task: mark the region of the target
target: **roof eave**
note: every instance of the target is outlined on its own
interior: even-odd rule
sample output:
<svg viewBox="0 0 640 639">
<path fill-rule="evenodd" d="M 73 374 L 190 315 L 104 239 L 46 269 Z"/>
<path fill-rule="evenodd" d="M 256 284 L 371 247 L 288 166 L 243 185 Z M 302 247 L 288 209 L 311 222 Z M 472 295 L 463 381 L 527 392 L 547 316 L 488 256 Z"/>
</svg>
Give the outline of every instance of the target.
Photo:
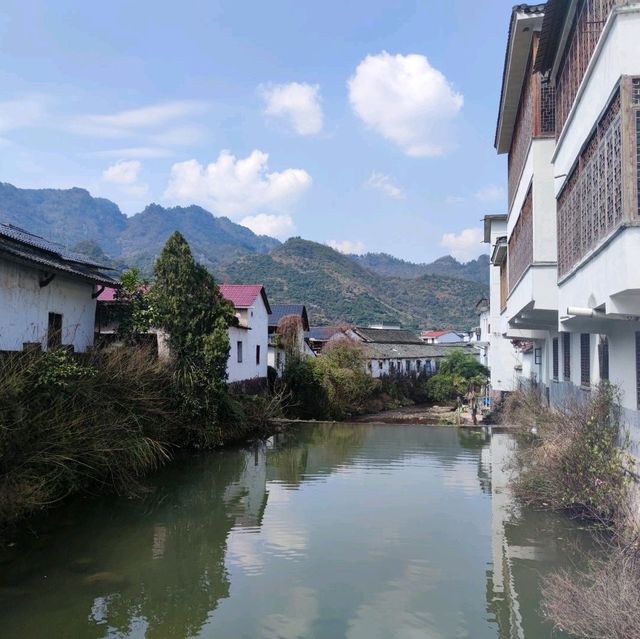
<svg viewBox="0 0 640 639">
<path fill-rule="evenodd" d="M 510 24 L 503 76 L 498 119 L 494 145 L 499 154 L 507 153 L 511 145 L 511 140 L 516 119 L 527 65 L 531 48 L 533 33 L 541 28 L 544 14 L 544 5 L 517 5 L 513 10 Z"/>
</svg>

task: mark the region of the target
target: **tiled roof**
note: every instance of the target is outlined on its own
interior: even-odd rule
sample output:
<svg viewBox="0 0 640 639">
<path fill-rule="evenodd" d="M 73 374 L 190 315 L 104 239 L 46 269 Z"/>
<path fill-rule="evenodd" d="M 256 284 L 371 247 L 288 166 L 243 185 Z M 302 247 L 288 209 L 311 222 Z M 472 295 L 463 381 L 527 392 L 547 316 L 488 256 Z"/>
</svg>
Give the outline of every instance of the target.
<svg viewBox="0 0 640 639">
<path fill-rule="evenodd" d="M 10 224 L 0 223 L 0 236 L 7 238 L 28 246 L 42 250 L 55 255 L 66 261 L 109 270 L 109 266 L 94 260 L 86 256 L 69 251 L 59 244 L 47 240 L 18 227 Z"/>
<path fill-rule="evenodd" d="M 254 305 L 258 296 L 261 295 L 268 313 L 272 312 L 268 301 L 264 287 L 260 284 L 248 285 L 222 284 L 220 287 L 220 293 L 238 309 L 248 308 Z"/>
<path fill-rule="evenodd" d="M 375 343 L 390 343 L 421 344 L 419 337 L 411 331 L 402 329 L 377 329 L 357 327 L 352 330 L 357 334 L 366 342 Z"/>
<path fill-rule="evenodd" d="M 320 327 L 313 327 L 309 330 L 305 336 L 310 340 L 322 342 L 323 341 L 328 341 L 332 337 L 337 334 L 343 332 L 343 328 L 339 326 L 322 326 Z"/>
<path fill-rule="evenodd" d="M 552 68 L 566 17 L 570 3 L 565 0 L 549 0 L 546 6 L 537 54 L 534 65 L 534 70 L 544 74 Z"/>
<path fill-rule="evenodd" d="M 277 326 L 280 321 L 283 317 L 292 316 L 300 317 L 301 318 L 304 330 L 309 331 L 309 326 L 308 317 L 305 305 L 301 304 L 275 304 L 271 306 L 271 313 L 269 317 L 269 326 Z"/>
<path fill-rule="evenodd" d="M 64 274 L 85 280 L 98 285 L 113 286 L 118 286 L 117 280 L 97 270 L 102 266 L 90 259 L 68 251 L 60 246 L 12 225 L 0 224 L 0 254 L 15 262 L 36 266 L 40 269 Z"/>
<path fill-rule="evenodd" d="M 365 353 L 372 359 L 394 359 L 413 358 L 417 359 L 424 358 L 442 358 L 447 356 L 451 351 L 451 346 L 436 345 L 421 343 L 414 344 L 396 343 L 381 344 L 365 344 Z"/>
<path fill-rule="evenodd" d="M 454 331 L 444 330 L 433 330 L 431 331 L 424 331 L 421 333 L 421 337 L 425 337 L 429 338 L 432 337 L 434 338 L 442 336 L 450 333 L 454 333 Z"/>
</svg>

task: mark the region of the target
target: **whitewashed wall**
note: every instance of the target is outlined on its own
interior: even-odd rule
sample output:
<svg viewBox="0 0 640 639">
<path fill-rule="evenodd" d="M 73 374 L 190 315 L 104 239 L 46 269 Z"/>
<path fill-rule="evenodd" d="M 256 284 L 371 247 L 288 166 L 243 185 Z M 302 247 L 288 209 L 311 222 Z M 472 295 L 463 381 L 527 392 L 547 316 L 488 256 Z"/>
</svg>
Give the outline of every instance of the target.
<svg viewBox="0 0 640 639">
<path fill-rule="evenodd" d="M 48 313 L 57 313 L 63 315 L 62 332 L 62 344 L 73 345 L 76 352 L 84 352 L 93 344 L 96 306 L 96 300 L 92 299 L 94 285 L 58 275 L 46 286 L 41 288 L 39 284 L 40 271 L 0 259 L 0 350 L 21 351 L 25 342 L 40 342 L 45 350 L 47 345 Z"/>
<path fill-rule="evenodd" d="M 227 366 L 228 382 L 235 382 L 267 377 L 268 357 L 268 313 L 261 296 L 258 296 L 254 307 L 237 310 L 241 323 L 249 328 L 229 327 L 230 352 Z M 243 359 L 241 363 L 237 362 L 238 342 L 242 342 Z M 259 344 L 260 348 L 260 363 L 256 364 L 256 348 Z"/>
</svg>

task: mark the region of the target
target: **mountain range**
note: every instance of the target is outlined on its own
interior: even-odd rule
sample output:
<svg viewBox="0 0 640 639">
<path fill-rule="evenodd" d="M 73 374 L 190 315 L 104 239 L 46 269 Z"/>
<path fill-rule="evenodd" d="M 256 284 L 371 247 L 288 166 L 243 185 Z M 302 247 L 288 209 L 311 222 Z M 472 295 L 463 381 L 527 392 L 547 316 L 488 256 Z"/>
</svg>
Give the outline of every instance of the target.
<svg viewBox="0 0 640 639">
<path fill-rule="evenodd" d="M 341 321 L 363 324 L 382 321 L 399 322 L 405 326 L 419 328 L 469 328 L 477 323 L 475 302 L 488 294 L 488 256 L 463 264 L 448 255 L 430 264 L 414 264 L 383 253 L 346 256 L 322 244 L 297 238 L 282 243 L 271 237 L 259 235 L 225 217 L 218 217 L 199 206 L 166 208 L 152 203 L 139 213 L 127 218 L 111 200 L 93 197 L 85 189 L 22 189 L 0 182 L 0 222 L 12 224 L 94 257 L 109 258 L 115 269 L 137 266 L 145 274 L 151 274 L 153 263 L 171 233 L 179 230 L 190 243 L 194 256 L 220 280 L 264 284 L 272 302 L 305 302 L 309 310 L 312 323 L 316 325 Z"/>
</svg>

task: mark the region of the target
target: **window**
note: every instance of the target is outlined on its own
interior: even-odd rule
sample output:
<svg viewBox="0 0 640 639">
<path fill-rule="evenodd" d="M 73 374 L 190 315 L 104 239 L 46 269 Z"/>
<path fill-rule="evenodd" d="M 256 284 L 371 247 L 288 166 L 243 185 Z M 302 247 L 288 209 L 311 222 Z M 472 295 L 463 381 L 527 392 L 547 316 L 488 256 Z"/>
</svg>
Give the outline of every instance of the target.
<svg viewBox="0 0 640 639">
<path fill-rule="evenodd" d="M 534 362 L 537 366 L 542 364 L 542 350 L 541 348 L 538 348 L 534 349 Z"/>
<path fill-rule="evenodd" d="M 406 368 L 406 372 L 409 373 L 411 370 L 411 361 L 409 360 L 407 360 L 405 364 Z"/>
<path fill-rule="evenodd" d="M 571 333 L 563 333 L 563 376 L 565 380 L 569 381 L 571 378 Z"/>
<path fill-rule="evenodd" d="M 62 324 L 63 318 L 62 314 L 54 313 L 48 313 L 47 349 L 54 349 L 62 345 Z"/>
<path fill-rule="evenodd" d="M 382 370 L 383 368 L 383 361 L 381 360 L 379 360 L 378 363 L 379 370 Z"/>
<path fill-rule="evenodd" d="M 256 365 L 260 365 L 261 349 L 260 345 L 257 345 L 256 348 Z"/>
<path fill-rule="evenodd" d="M 580 335 L 580 352 L 581 374 L 581 385 L 586 387 L 590 386 L 590 334 L 583 334 Z"/>
<path fill-rule="evenodd" d="M 599 376 L 601 381 L 609 381 L 609 350 L 608 337 L 601 334 L 598 348 L 599 370 Z"/>
<path fill-rule="evenodd" d="M 279 350 L 276 353 L 276 368 L 279 369 L 280 369 L 281 365 L 281 354 Z"/>
<path fill-rule="evenodd" d="M 237 361 L 238 363 L 242 363 L 243 359 L 243 342 L 241 341 L 237 341 Z"/>
<path fill-rule="evenodd" d="M 416 363 L 416 371 L 419 373 L 421 370 L 422 364 L 421 360 L 417 360 Z"/>
<path fill-rule="evenodd" d="M 636 382 L 637 404 L 638 408 L 640 409 L 640 332 L 635 332 L 635 352 L 636 374 Z"/>
<path fill-rule="evenodd" d="M 559 341 L 557 337 L 552 340 L 552 359 L 553 375 L 553 379 L 557 381 L 559 377 Z"/>
</svg>

